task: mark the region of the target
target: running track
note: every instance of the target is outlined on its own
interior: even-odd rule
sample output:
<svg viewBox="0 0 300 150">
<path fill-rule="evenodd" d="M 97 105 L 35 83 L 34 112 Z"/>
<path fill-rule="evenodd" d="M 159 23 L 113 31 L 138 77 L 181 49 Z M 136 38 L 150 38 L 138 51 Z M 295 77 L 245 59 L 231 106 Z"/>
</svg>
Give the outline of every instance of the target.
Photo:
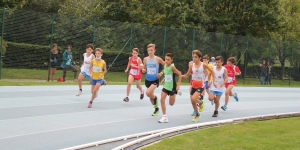
<svg viewBox="0 0 300 150">
<path fill-rule="evenodd" d="M 139 92 L 133 85 L 129 103 L 123 102 L 126 86 L 105 86 L 100 89 L 98 98 L 95 101 L 92 108 L 88 109 L 87 106 L 90 99 L 90 86 L 83 86 L 84 94 L 76 98 L 77 86 L 30 86 L 6 87 L 2 86 L 0 89 L 0 150 L 17 150 L 21 149 L 40 150 L 46 150 L 61 149 L 112 138 L 138 133 L 184 125 L 192 124 L 191 107 L 187 86 L 182 86 L 181 89 L 183 96 L 178 96 L 174 106 L 167 105 L 167 114 L 170 122 L 162 124 L 157 122 L 162 116 L 151 117 L 151 115 L 154 110 L 146 96 L 143 100 L 139 100 Z M 215 118 L 211 117 L 214 108 L 205 96 L 205 109 L 198 123 L 219 120 L 257 115 L 261 115 L 274 113 L 297 112 L 300 110 L 300 88 L 283 88 L 237 87 L 233 90 L 238 93 L 240 101 L 238 103 L 231 97 L 227 111 L 219 110 L 219 117 Z M 110 149 L 119 146 L 121 143 L 112 143 L 102 147 L 97 147 L 97 149 Z M 160 96 L 161 86 L 154 92 Z M 221 99 L 224 104 L 224 95 Z"/>
</svg>

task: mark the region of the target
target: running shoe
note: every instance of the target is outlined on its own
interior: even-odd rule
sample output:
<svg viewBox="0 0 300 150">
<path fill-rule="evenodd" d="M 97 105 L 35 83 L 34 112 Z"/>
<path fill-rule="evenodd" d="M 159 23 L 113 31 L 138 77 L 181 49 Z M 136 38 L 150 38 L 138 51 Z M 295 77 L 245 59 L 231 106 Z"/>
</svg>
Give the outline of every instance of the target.
<svg viewBox="0 0 300 150">
<path fill-rule="evenodd" d="M 129 100 L 129 98 L 127 97 L 123 99 L 123 101 L 128 102 Z"/>
<path fill-rule="evenodd" d="M 76 93 L 76 96 L 80 96 L 82 93 L 82 91 L 80 89 L 77 95 Z"/>
<path fill-rule="evenodd" d="M 144 97 L 144 90 L 142 94 L 141 92 L 140 99 L 141 101 Z"/>
<path fill-rule="evenodd" d="M 198 103 L 196 104 L 199 108 L 199 112 L 203 112 L 204 108 L 204 102 L 205 101 L 201 100 L 201 104 Z"/>
<path fill-rule="evenodd" d="M 159 113 L 159 108 L 156 108 L 152 115 L 153 116 L 157 116 Z"/>
<path fill-rule="evenodd" d="M 191 116 L 195 116 L 196 114 L 196 112 L 194 110 L 192 114 L 191 115 Z"/>
<path fill-rule="evenodd" d="M 161 123 L 168 123 L 168 118 L 163 116 L 158 122 Z"/>
<path fill-rule="evenodd" d="M 88 107 L 89 108 L 93 107 L 92 106 L 92 102 L 89 102 Z"/>
<path fill-rule="evenodd" d="M 227 110 L 227 106 L 225 105 L 221 107 L 225 112 Z"/>
<path fill-rule="evenodd" d="M 218 111 L 214 111 L 214 113 L 212 117 L 217 117 L 218 115 Z"/>
<path fill-rule="evenodd" d="M 239 99 L 238 98 L 237 93 L 234 93 L 235 96 L 234 97 L 237 102 L 238 102 Z"/>
<path fill-rule="evenodd" d="M 192 121 L 193 122 L 197 122 L 201 116 L 200 114 L 198 115 L 196 114 Z"/>
</svg>

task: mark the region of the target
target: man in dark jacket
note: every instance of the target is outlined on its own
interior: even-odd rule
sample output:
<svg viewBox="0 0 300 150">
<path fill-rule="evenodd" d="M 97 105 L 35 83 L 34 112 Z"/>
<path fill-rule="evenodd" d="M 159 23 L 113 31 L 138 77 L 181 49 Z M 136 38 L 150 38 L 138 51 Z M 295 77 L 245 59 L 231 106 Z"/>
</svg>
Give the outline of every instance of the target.
<svg viewBox="0 0 300 150">
<path fill-rule="evenodd" d="M 72 54 L 72 50 L 71 52 L 72 46 L 68 45 L 67 48 L 63 54 L 63 60 L 61 64 L 61 66 L 63 69 L 63 78 L 65 82 L 66 73 L 68 68 L 69 69 L 72 70 L 74 73 L 74 80 L 78 79 L 77 78 L 77 70 L 72 64 L 72 58 L 73 60 Z"/>
</svg>

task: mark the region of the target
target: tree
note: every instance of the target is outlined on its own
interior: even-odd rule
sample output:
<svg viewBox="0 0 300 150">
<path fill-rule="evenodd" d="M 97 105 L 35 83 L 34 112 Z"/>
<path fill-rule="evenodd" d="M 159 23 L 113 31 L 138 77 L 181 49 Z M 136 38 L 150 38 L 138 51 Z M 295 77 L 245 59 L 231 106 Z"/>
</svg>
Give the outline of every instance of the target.
<svg viewBox="0 0 300 150">
<path fill-rule="evenodd" d="M 291 59 L 292 44 L 293 43 L 289 41 L 299 41 L 300 35 L 300 11 L 299 13 L 300 7 L 300 0 L 287 0 L 283 1 L 283 0 L 280 1 L 281 11 L 280 17 L 281 16 L 283 20 L 280 24 L 283 28 L 277 31 L 273 32 L 272 31 L 269 35 L 275 39 L 277 40 L 273 42 L 273 43 L 275 50 L 276 50 L 278 59 L 282 68 L 282 72 L 281 77 L 282 81 L 285 78 L 286 74 L 285 67 L 286 61 L 288 58 L 292 64 L 296 61 Z"/>
</svg>

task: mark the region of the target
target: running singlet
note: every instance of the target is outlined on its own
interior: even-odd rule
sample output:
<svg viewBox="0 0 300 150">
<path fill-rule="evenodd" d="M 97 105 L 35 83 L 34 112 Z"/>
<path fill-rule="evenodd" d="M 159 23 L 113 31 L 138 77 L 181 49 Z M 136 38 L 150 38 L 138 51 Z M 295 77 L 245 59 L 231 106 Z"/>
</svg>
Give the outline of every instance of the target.
<svg viewBox="0 0 300 150">
<path fill-rule="evenodd" d="M 197 68 L 195 67 L 195 63 L 193 63 L 192 70 L 193 74 L 192 75 L 192 80 L 193 80 L 192 84 L 192 88 L 196 89 L 203 88 L 203 84 L 205 76 L 204 73 L 203 63 L 202 62 L 199 68 Z"/>
<path fill-rule="evenodd" d="M 142 70 L 137 68 L 131 67 L 130 68 L 129 74 L 133 76 L 138 76 L 142 74 L 141 71 Z M 133 57 L 131 57 L 129 58 L 130 64 L 133 64 L 137 66 L 141 66 L 140 65 L 138 62 L 140 58 L 138 56 L 137 60 L 133 60 Z"/>
<path fill-rule="evenodd" d="M 218 91 L 223 92 L 223 90 L 225 86 L 225 84 L 221 89 L 220 85 L 224 82 L 225 78 L 223 77 L 225 77 L 224 73 L 225 67 L 221 66 L 223 67 L 219 70 L 218 71 L 215 65 L 213 68 L 213 69 L 215 76 L 214 76 L 217 86 L 216 88 L 213 83 L 212 85 L 211 83 L 211 88 L 209 88 L 213 91 Z"/>
<path fill-rule="evenodd" d="M 90 75 L 90 70 L 89 72 L 90 66 L 91 64 L 88 64 L 84 62 L 90 62 L 91 63 L 92 61 L 93 55 L 92 53 L 89 57 L 85 56 L 88 54 L 84 53 L 84 61 L 82 66 L 81 67 L 81 72 L 83 72 L 87 74 L 88 75 Z"/>
<path fill-rule="evenodd" d="M 152 61 L 151 62 L 148 56 L 146 59 L 146 70 L 147 70 L 145 79 L 148 81 L 154 81 L 159 79 L 155 76 L 158 74 L 159 66 L 156 62 L 157 61 L 156 59 L 156 55 Z"/>
<path fill-rule="evenodd" d="M 227 66 L 229 65 L 225 65 L 223 66 L 227 69 L 228 75 L 228 80 L 227 84 L 231 84 L 235 85 L 236 83 L 236 79 L 235 74 L 236 72 L 240 73 L 241 72 L 239 68 L 238 67 L 234 65 L 233 67 Z"/>
<path fill-rule="evenodd" d="M 104 79 L 103 70 L 103 69 L 105 62 L 104 60 L 100 60 L 100 62 L 96 62 L 98 61 L 94 59 L 93 61 L 92 59 L 92 66 L 93 64 L 92 71 L 92 79 L 95 80 L 100 80 L 99 77 L 101 75 L 103 75 L 101 79 Z"/>
<path fill-rule="evenodd" d="M 165 64 L 164 69 L 164 73 L 165 77 L 164 86 L 163 86 L 166 90 L 171 91 L 173 90 L 175 80 L 174 82 L 174 74 L 172 68 L 174 65 L 175 64 L 172 64 L 168 67 L 167 68 Z"/>
</svg>

